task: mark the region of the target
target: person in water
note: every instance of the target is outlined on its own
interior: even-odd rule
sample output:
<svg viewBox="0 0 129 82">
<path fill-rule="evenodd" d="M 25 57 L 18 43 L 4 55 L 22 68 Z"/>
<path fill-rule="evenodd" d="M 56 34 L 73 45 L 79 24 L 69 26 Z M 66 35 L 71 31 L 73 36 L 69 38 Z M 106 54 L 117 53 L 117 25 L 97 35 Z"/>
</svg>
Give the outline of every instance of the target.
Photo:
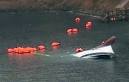
<svg viewBox="0 0 129 82">
<path fill-rule="evenodd" d="M 116 36 L 113 36 L 111 37 L 104 42 L 103 44 L 104 46 L 111 45 L 114 43 L 115 43 L 116 40 Z"/>
<path fill-rule="evenodd" d="M 111 36 L 111 37 L 104 41 L 102 41 L 102 43 L 98 46 L 96 47 L 101 47 L 111 45 L 116 41 L 116 36 Z"/>
</svg>

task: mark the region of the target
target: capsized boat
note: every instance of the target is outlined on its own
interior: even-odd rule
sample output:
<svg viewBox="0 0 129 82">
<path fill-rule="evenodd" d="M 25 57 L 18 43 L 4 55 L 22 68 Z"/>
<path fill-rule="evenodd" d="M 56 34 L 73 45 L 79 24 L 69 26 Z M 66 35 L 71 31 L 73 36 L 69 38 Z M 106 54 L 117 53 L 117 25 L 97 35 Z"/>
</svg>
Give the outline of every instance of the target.
<svg viewBox="0 0 129 82">
<path fill-rule="evenodd" d="M 72 55 L 76 57 L 87 58 L 112 58 L 114 53 L 114 52 L 111 45 L 107 45 L 109 46 L 100 47 L 91 49 L 81 52 L 74 54 Z"/>
<path fill-rule="evenodd" d="M 73 56 L 77 57 L 86 58 L 112 58 L 114 53 L 114 52 L 111 45 L 116 41 L 116 36 L 111 36 L 111 37 L 104 41 L 98 46 L 94 48 L 84 51 L 73 54 Z"/>
</svg>

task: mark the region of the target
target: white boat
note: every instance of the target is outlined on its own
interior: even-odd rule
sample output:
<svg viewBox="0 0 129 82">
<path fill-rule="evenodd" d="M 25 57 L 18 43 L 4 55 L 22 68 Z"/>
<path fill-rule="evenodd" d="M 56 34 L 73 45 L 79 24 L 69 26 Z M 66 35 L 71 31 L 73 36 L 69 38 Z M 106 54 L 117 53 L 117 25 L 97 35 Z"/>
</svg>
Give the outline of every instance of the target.
<svg viewBox="0 0 129 82">
<path fill-rule="evenodd" d="M 107 46 L 99 47 L 91 49 L 81 52 L 73 54 L 73 56 L 83 58 L 112 58 L 114 53 L 114 52 L 111 45 L 109 45 Z"/>
</svg>

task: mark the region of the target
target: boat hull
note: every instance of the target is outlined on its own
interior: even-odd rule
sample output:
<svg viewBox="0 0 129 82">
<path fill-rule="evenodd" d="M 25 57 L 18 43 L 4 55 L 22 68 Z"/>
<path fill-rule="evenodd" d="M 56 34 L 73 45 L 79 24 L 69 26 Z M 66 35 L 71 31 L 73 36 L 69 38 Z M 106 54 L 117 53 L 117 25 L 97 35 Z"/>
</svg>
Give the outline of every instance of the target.
<svg viewBox="0 0 129 82">
<path fill-rule="evenodd" d="M 74 54 L 73 55 L 73 56 L 83 58 L 112 58 L 114 53 L 113 49 L 112 48 L 110 44 L 109 46 L 99 47 L 100 48 L 95 48 L 81 52 Z"/>
</svg>

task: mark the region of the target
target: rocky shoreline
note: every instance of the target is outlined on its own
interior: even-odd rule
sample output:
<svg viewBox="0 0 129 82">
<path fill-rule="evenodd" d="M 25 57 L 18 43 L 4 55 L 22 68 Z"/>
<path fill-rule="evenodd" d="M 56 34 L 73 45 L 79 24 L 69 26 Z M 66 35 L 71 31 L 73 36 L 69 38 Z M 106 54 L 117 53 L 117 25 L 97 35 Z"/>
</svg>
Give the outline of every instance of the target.
<svg viewBox="0 0 129 82">
<path fill-rule="evenodd" d="M 117 5 L 120 5 L 121 7 L 121 1 L 123 0 L 116 0 L 118 1 L 112 0 L 102 0 L 104 1 L 100 0 L 70 0 L 72 1 L 66 0 L 0 0 L 0 12 L 29 12 L 34 11 L 36 12 L 51 11 L 49 12 L 54 11 L 68 11 L 84 15 L 88 15 L 93 17 L 97 19 L 104 20 L 106 19 L 104 18 L 108 18 L 109 20 L 115 15 L 117 14 L 114 14 L 109 14 L 107 13 L 112 13 L 112 10 L 115 10 L 115 13 L 116 13 L 116 10 L 115 9 Z M 124 7 L 127 8 L 129 8 L 128 2 Z M 115 17 L 117 17 L 116 15 Z"/>
<path fill-rule="evenodd" d="M 121 4 L 121 0 L 116 0 L 118 1 L 114 0 L 70 0 L 72 1 L 68 0 L 0 0 L 0 10 L 81 10 L 79 9 L 86 10 L 111 10 L 115 8 L 116 6 Z M 129 3 L 128 3 L 123 7 L 129 8 L 129 4 L 128 6 Z"/>
</svg>

